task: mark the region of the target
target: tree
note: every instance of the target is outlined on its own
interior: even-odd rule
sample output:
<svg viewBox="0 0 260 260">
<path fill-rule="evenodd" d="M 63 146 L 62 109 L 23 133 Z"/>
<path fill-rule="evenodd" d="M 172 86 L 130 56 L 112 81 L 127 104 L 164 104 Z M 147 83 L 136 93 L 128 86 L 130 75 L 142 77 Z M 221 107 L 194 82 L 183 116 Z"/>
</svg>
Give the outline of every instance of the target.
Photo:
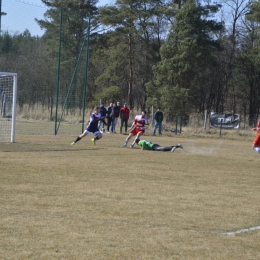
<svg viewBox="0 0 260 260">
<path fill-rule="evenodd" d="M 23 33 L 12 35 L 6 32 L 0 38 L 0 56 L 1 54 L 0 66 L 2 71 L 14 71 L 18 73 L 19 77 L 18 102 L 20 110 L 27 103 L 31 109 L 36 104 L 42 105 L 42 107 L 47 106 L 49 100 L 48 99 L 52 94 L 51 86 L 53 85 L 50 79 L 53 77 L 52 71 L 49 70 L 48 64 L 48 56 L 43 47 L 44 45 L 44 37 L 41 38 L 32 36 L 27 29 Z"/>
<path fill-rule="evenodd" d="M 248 6 L 249 9 L 244 24 L 247 30 L 247 33 L 240 42 L 240 51 L 235 60 L 232 75 L 233 76 L 231 82 L 235 87 L 237 98 L 237 102 L 240 102 L 241 107 L 243 110 L 245 116 L 249 114 L 249 125 L 254 126 L 257 120 L 260 113 L 260 93 L 259 89 L 260 85 L 260 50 L 259 46 L 260 42 L 259 32 L 260 12 L 260 5 L 259 1 L 254 2 Z"/>
<path fill-rule="evenodd" d="M 71 79 L 78 61 L 78 58 L 81 51 L 82 45 L 86 35 L 88 26 L 89 16 L 97 16 L 98 10 L 96 6 L 97 0 L 59 0 L 61 1 L 53 0 L 42 0 L 43 3 L 49 7 L 49 8 L 44 15 L 45 19 L 37 21 L 41 28 L 46 30 L 44 37 L 45 36 L 47 40 L 46 47 L 48 52 L 52 57 L 53 63 L 50 64 L 53 70 L 57 71 L 59 43 L 61 40 L 62 50 L 60 57 L 61 65 L 61 74 L 60 95 L 64 99 L 68 90 Z M 73 112 L 75 107 L 81 108 L 82 104 L 83 90 L 85 75 L 85 60 L 82 58 L 78 71 L 77 77 L 75 78 L 73 87 L 67 105 Z M 91 24 L 92 32 L 96 29 L 96 20 L 92 18 L 93 23 Z M 59 39 L 60 29 L 62 33 L 61 39 Z"/>
<path fill-rule="evenodd" d="M 222 71 L 225 71 L 222 75 L 223 81 L 223 87 L 219 107 L 221 107 L 222 113 L 224 106 L 226 110 L 237 114 L 238 105 L 236 96 L 235 85 L 231 84 L 233 76 L 232 72 L 240 52 L 240 45 L 243 40 L 245 28 L 243 21 L 246 13 L 248 12 L 248 8 L 249 0 L 220 0 L 223 6 L 225 18 L 223 20 L 227 24 L 226 32 L 225 36 L 221 38 L 224 49 L 222 56 L 218 58 L 220 63 L 222 64 Z"/>
<path fill-rule="evenodd" d="M 161 33 L 162 25 L 163 10 L 161 7 L 165 6 L 166 1 L 148 0 L 117 0 L 114 6 L 107 6 L 100 9 L 101 23 L 107 26 L 112 26 L 113 29 L 107 33 L 108 41 L 108 47 L 104 54 L 108 59 L 109 63 L 106 67 L 105 72 L 100 76 L 98 80 L 102 79 L 104 84 L 115 85 L 120 86 L 123 93 L 126 92 L 128 103 L 131 109 L 134 107 L 134 103 L 140 102 L 140 106 L 144 109 L 146 97 L 145 83 L 151 78 L 152 74 L 151 67 L 160 59 L 159 50 L 161 42 Z"/>
<path fill-rule="evenodd" d="M 147 85 L 150 89 L 150 93 L 154 92 L 154 96 L 158 96 L 158 98 L 163 104 L 164 110 L 170 114 L 183 113 L 188 113 L 192 107 L 191 100 L 193 100 L 194 108 L 200 111 L 204 108 L 200 102 L 206 103 L 205 99 L 210 91 L 204 89 L 204 83 L 207 79 L 209 70 L 214 67 L 215 61 L 215 55 L 216 51 L 221 50 L 220 45 L 217 40 L 213 37 L 214 33 L 222 29 L 224 25 L 208 18 L 210 14 L 218 11 L 220 5 L 208 5 L 204 6 L 197 4 L 192 0 L 188 0 L 177 13 L 175 19 L 165 43 L 161 48 L 162 61 L 158 65 L 154 67 L 154 79 Z M 170 97 L 176 96 L 183 101 L 179 103 L 176 98 L 172 99 L 177 103 L 172 104 Z"/>
</svg>

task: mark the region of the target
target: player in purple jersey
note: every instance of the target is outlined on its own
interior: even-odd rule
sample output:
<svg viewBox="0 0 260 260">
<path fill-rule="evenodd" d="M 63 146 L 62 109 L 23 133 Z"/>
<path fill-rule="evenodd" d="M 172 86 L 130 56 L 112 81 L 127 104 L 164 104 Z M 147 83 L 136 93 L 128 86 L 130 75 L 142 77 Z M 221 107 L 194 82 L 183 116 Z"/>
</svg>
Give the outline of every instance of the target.
<svg viewBox="0 0 260 260">
<path fill-rule="evenodd" d="M 90 119 L 90 120 L 87 127 L 83 133 L 79 136 L 76 138 L 77 139 L 70 144 L 73 145 L 87 135 L 91 133 L 93 133 L 95 137 L 91 139 L 93 145 L 95 145 L 97 140 L 101 139 L 102 137 L 102 135 L 98 127 L 98 122 L 101 120 L 106 126 L 106 123 L 99 112 L 100 108 L 99 106 L 96 106 L 93 113 L 91 114 Z"/>
</svg>

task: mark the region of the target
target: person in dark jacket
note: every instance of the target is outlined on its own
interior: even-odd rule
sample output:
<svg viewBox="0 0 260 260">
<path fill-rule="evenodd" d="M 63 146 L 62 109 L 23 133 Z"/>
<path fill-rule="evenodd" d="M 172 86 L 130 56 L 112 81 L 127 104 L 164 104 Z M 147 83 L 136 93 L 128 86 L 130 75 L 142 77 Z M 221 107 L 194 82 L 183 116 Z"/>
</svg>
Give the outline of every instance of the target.
<svg viewBox="0 0 260 260">
<path fill-rule="evenodd" d="M 118 119 L 120 112 L 121 107 L 120 106 L 120 102 L 116 102 L 118 103 L 114 103 L 113 106 L 111 115 L 112 119 L 112 124 L 111 131 L 112 133 L 116 133 L 116 127 Z"/>
<path fill-rule="evenodd" d="M 107 109 L 107 124 L 106 133 L 110 133 L 110 128 L 112 121 L 112 115 L 111 117 L 113 104 L 114 103 L 110 103 L 110 104 Z"/>
<path fill-rule="evenodd" d="M 155 123 L 152 135 L 156 135 L 156 130 L 159 126 L 159 135 L 162 135 L 162 125 L 163 117 L 163 113 L 159 107 L 158 109 L 154 116 L 155 122 Z"/>
<path fill-rule="evenodd" d="M 107 109 L 105 108 L 103 102 L 100 107 L 99 113 L 100 113 L 102 118 L 105 118 L 107 114 Z M 101 133 L 105 132 L 105 126 L 104 121 L 101 121 L 100 119 L 98 126 L 99 130 L 101 126 Z"/>
</svg>

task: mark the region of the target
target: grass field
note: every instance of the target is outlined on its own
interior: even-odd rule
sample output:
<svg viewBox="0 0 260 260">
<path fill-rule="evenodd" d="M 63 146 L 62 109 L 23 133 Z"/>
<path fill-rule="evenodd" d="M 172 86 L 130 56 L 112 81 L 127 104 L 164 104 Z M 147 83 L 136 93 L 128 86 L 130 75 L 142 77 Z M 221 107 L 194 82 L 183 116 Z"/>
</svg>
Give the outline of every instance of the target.
<svg viewBox="0 0 260 260">
<path fill-rule="evenodd" d="M 178 149 L 173 153 L 163 152 L 141 151 L 137 146 L 133 149 L 121 147 L 126 136 L 118 134 L 104 134 L 102 139 L 98 141 L 96 146 L 92 146 L 91 141 L 92 136 L 87 136 L 71 148 L 70 144 L 80 132 L 74 129 L 66 134 L 54 135 L 39 135 L 31 133 L 16 135 L 16 143 L 0 143 L 0 215 L 1 219 L 0 234 L 0 259 L 85 259 L 89 260 L 142 259 L 260 259 L 260 175 L 259 171 L 260 156 L 251 149 L 252 138 L 242 140 L 238 139 L 211 138 L 169 134 L 160 137 L 146 136 L 142 138 L 164 145 L 183 143 L 184 150 Z"/>
</svg>

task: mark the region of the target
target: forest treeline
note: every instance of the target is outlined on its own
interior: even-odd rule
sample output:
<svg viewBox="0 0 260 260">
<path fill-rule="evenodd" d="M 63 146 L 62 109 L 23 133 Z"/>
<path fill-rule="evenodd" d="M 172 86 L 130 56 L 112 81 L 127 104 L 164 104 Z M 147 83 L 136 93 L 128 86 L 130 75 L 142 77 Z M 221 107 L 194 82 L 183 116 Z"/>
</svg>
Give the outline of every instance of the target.
<svg viewBox="0 0 260 260">
<path fill-rule="evenodd" d="M 232 0 L 223 0 L 216 3 L 198 0 L 117 0 L 115 4 L 97 7 L 98 0 L 41 0 L 48 8 L 42 20 L 36 20 L 45 33 L 40 37 L 32 36 L 28 30 L 18 34 L 11 34 L 7 31 L 2 31 L 0 38 L 0 71 L 18 72 L 18 97 L 17 101 L 20 109 L 25 105 L 32 107 L 36 104 L 45 107 L 49 106 L 50 96 L 62 106 L 67 98 L 66 112 L 71 113 L 82 110 L 83 104 L 91 108 L 101 100 L 107 104 L 117 101 L 127 102 L 131 109 L 146 109 L 153 106 L 162 108 L 166 116 L 187 115 L 194 112 L 202 114 L 205 110 L 221 113 L 238 113 L 249 119 L 248 123 L 253 125 L 259 114 L 260 98 L 260 66 L 259 41 L 260 1 Z M 84 45 L 89 30 L 89 45 Z M 84 85 L 87 89 L 87 95 L 84 103 Z"/>
</svg>

